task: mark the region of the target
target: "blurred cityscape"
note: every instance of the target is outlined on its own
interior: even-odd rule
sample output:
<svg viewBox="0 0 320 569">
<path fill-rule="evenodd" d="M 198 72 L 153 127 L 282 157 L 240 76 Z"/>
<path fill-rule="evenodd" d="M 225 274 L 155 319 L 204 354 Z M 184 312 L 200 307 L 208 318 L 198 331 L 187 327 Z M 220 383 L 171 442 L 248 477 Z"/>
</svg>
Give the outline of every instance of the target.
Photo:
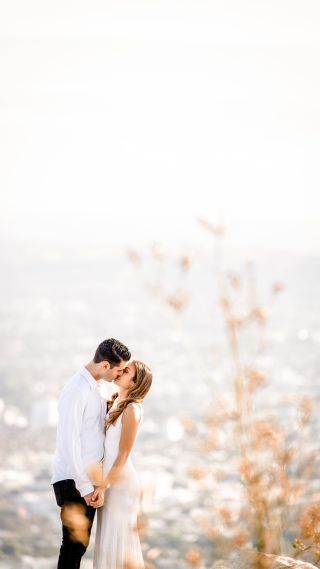
<svg viewBox="0 0 320 569">
<path fill-rule="evenodd" d="M 156 264 L 154 250 L 147 246 L 136 257 L 122 248 L 48 245 L 41 244 L 16 244 L 1 253 L 2 274 L 0 304 L 1 317 L 0 410 L 1 437 L 0 488 L 0 569 L 55 569 L 60 540 L 60 518 L 50 483 L 52 458 L 55 444 L 56 402 L 61 387 L 77 369 L 90 360 L 98 343 L 109 336 L 118 337 L 130 347 L 134 357 L 145 360 L 154 370 L 154 387 L 145 402 L 145 420 L 135 449 L 135 462 L 144 489 L 142 507 L 148 522 L 143 540 L 144 558 L 159 569 L 188 567 L 188 550 L 196 549 L 204 552 L 208 566 L 218 557 L 214 540 L 204 533 L 199 520 L 203 511 L 213 503 L 224 505 L 240 500 L 237 475 L 232 464 L 226 465 L 228 449 L 215 455 L 216 465 L 227 467 L 228 475 L 219 487 L 214 483 L 201 486 L 189 473 L 190 469 L 206 461 L 195 437 L 190 434 L 188 421 L 197 424 L 200 438 L 207 409 L 232 389 L 232 369 L 219 300 L 219 279 L 221 258 L 213 254 L 210 247 L 191 246 L 158 254 Z M 319 404 L 320 320 L 318 284 L 320 275 L 320 258 L 289 253 L 261 253 L 255 257 L 257 288 L 262 298 L 267 298 L 273 281 L 282 281 L 285 287 L 269 311 L 265 334 L 265 347 L 255 356 L 271 381 L 257 398 L 257 408 L 272 413 L 288 426 L 293 417 L 290 402 L 295 396 L 308 395 L 317 409 Z M 237 252 L 228 251 L 223 260 L 223 270 L 238 271 L 246 259 Z M 191 267 L 186 276 L 181 276 L 175 259 L 189 255 Z M 170 292 L 178 290 L 189 296 L 185 307 L 170 299 Z M 91 569 L 94 533 L 82 569 Z M 312 446 L 319 437 L 319 422 L 315 418 L 312 424 L 313 438 L 307 443 Z M 161 287 L 167 291 L 169 302 L 164 302 L 157 290 Z M 315 480 L 310 483 L 311 491 L 320 493 Z"/>
</svg>

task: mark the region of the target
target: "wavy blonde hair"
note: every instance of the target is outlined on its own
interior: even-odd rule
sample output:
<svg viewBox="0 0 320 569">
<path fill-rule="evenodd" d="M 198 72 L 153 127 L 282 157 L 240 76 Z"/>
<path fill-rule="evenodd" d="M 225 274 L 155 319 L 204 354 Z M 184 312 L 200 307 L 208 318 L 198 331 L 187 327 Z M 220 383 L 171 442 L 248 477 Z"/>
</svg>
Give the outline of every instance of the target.
<svg viewBox="0 0 320 569">
<path fill-rule="evenodd" d="M 105 424 L 105 430 L 107 430 L 110 426 L 115 424 L 118 418 L 130 403 L 141 403 L 147 394 L 152 384 L 152 373 L 149 367 L 145 363 L 135 360 L 130 363 L 133 363 L 135 367 L 135 374 L 133 378 L 134 384 L 128 391 L 127 396 L 124 400 L 119 403 L 116 408 L 112 412 L 112 406 L 115 400 L 118 396 L 118 393 L 114 393 L 111 399 L 107 401 L 109 411 L 110 411 Z"/>
</svg>

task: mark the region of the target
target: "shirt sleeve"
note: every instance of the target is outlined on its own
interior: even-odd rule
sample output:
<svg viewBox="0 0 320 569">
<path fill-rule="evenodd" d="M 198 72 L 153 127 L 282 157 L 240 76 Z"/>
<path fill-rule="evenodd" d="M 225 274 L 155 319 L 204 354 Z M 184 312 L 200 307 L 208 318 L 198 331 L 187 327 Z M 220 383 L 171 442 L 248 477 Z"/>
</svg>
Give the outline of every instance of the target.
<svg viewBox="0 0 320 569">
<path fill-rule="evenodd" d="M 75 480 L 75 484 L 82 497 L 88 494 L 94 490 L 93 484 L 89 478 L 83 463 L 81 448 L 81 434 L 86 403 L 87 399 L 85 390 L 80 389 L 76 390 L 71 390 L 65 394 L 60 404 L 60 414 L 59 421 L 63 438 L 64 452 L 64 456 L 68 457 L 69 477 Z"/>
</svg>

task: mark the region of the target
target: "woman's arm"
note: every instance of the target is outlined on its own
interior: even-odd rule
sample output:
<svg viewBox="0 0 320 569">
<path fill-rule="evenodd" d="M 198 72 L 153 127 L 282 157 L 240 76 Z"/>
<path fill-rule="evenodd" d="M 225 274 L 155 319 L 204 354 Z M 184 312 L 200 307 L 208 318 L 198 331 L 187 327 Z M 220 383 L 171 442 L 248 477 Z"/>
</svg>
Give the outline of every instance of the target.
<svg viewBox="0 0 320 569">
<path fill-rule="evenodd" d="M 119 445 L 119 449 L 117 457 L 112 467 L 108 473 L 107 476 L 103 482 L 102 486 L 109 486 L 115 482 L 119 477 L 124 466 L 133 447 L 137 434 L 141 410 L 134 405 L 128 405 L 123 413 L 122 420 L 122 427 Z"/>
<path fill-rule="evenodd" d="M 129 404 L 123 413 L 122 418 L 122 427 L 119 445 L 119 449 L 117 457 L 107 475 L 100 486 L 96 488 L 92 500 L 92 505 L 99 507 L 103 505 L 102 496 L 107 488 L 111 486 L 120 476 L 124 466 L 133 447 L 137 434 L 141 413 L 141 409 L 137 406 Z"/>
</svg>

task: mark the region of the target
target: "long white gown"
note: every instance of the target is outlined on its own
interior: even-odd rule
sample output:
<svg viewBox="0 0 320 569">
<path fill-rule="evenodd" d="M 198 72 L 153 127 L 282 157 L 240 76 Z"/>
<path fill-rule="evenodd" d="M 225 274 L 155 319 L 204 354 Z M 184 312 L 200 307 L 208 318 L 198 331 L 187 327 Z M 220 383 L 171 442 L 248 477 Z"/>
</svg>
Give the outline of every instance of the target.
<svg viewBox="0 0 320 569">
<path fill-rule="evenodd" d="M 136 471 L 132 462 L 130 453 L 120 477 L 106 492 L 104 507 L 98 508 L 97 517 L 97 524 L 94 555 L 93 569 L 143 569 L 144 565 L 140 542 L 137 530 L 137 518 L 139 510 L 140 486 Z M 118 454 L 122 425 L 122 413 L 118 418 L 116 424 L 109 427 L 106 433 L 103 471 L 106 475 L 111 468 Z M 142 419 L 142 406 L 136 403 L 131 403 L 140 409 L 140 416 L 139 431 Z"/>
</svg>

